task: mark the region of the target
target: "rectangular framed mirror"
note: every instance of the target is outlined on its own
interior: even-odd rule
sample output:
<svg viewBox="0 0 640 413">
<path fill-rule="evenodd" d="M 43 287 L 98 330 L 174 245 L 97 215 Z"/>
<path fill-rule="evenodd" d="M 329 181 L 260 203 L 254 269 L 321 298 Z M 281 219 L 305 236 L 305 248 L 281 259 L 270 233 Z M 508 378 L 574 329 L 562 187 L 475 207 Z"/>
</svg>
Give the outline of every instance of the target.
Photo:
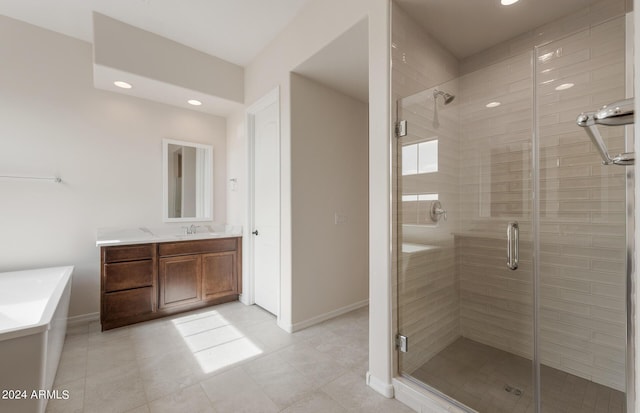
<svg viewBox="0 0 640 413">
<path fill-rule="evenodd" d="M 213 220 L 212 206 L 213 160 L 213 147 L 209 145 L 169 139 L 163 139 L 163 222 L 174 222 L 207 221 Z"/>
</svg>

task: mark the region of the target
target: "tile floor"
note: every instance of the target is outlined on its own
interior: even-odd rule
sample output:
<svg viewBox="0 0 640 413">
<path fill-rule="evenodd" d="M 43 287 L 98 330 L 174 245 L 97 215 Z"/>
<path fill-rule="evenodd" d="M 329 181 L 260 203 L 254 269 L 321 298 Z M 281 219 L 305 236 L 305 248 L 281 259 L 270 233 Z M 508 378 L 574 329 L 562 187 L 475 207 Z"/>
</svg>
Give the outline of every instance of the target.
<svg viewBox="0 0 640 413">
<path fill-rule="evenodd" d="M 69 390 L 69 400 L 51 400 L 47 409 L 47 413 L 101 412 L 159 413 L 164 412 L 233 412 L 297 412 L 314 413 L 362 412 L 409 413 L 413 411 L 396 400 L 384 398 L 366 386 L 365 381 L 368 359 L 368 308 L 360 309 L 290 335 L 277 327 L 273 316 L 257 307 L 233 302 L 168 318 L 113 330 L 102 333 L 97 322 L 69 329 L 53 389 Z"/>
<path fill-rule="evenodd" d="M 481 413 L 534 413 L 534 407 L 532 400 L 532 366 L 530 360 L 465 338 L 460 338 L 443 350 L 413 373 L 413 377 L 448 395 Z M 622 413 L 625 398 L 624 393 L 559 370 L 543 365 L 541 369 L 542 397 L 542 412 L 547 413 Z M 506 385 L 511 386 L 511 393 L 505 390 Z M 521 389 L 521 395 L 516 391 Z"/>
</svg>

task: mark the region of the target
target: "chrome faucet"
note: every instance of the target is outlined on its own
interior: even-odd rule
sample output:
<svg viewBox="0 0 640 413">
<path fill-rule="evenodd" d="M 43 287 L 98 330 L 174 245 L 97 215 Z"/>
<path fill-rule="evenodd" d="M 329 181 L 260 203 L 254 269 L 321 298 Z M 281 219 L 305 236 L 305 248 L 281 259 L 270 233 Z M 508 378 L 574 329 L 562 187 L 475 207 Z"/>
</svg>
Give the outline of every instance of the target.
<svg viewBox="0 0 640 413">
<path fill-rule="evenodd" d="M 197 226 L 193 224 L 192 225 L 188 227 L 184 226 L 182 228 L 186 231 L 184 232 L 188 235 L 196 234 L 198 226 Z"/>
</svg>

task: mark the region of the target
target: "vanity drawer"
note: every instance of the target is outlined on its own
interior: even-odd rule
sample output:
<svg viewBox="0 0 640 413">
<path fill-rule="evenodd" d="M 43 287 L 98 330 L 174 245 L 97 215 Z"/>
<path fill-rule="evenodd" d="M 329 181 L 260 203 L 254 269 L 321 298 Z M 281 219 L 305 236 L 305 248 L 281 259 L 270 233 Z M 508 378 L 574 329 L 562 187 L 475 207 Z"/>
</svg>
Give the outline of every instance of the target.
<svg viewBox="0 0 640 413">
<path fill-rule="evenodd" d="M 141 244 L 139 245 L 117 246 L 103 247 L 104 261 L 106 263 L 127 261 L 151 259 L 153 258 L 154 244 Z"/>
<path fill-rule="evenodd" d="M 182 241 L 178 242 L 162 243 L 158 245 L 158 250 L 159 256 L 166 256 L 194 254 L 233 251 L 237 249 L 237 238 L 226 238 L 222 239 L 215 239 L 191 241 Z"/>
<path fill-rule="evenodd" d="M 116 320 L 124 318 L 128 318 L 153 312 L 153 287 L 146 287 L 129 290 L 109 293 L 104 294 L 103 313 L 103 321 Z"/>
<path fill-rule="evenodd" d="M 104 292 L 110 292 L 148 286 L 153 285 L 154 265 L 153 260 L 146 260 L 142 261 L 135 261 L 106 264 L 104 266 Z"/>
</svg>

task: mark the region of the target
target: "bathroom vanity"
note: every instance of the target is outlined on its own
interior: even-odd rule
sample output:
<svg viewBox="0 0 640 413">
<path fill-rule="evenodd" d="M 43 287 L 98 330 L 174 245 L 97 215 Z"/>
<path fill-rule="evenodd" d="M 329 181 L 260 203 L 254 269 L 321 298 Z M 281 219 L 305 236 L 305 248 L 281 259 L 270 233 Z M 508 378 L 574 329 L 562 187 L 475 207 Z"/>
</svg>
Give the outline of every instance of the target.
<svg viewBox="0 0 640 413">
<path fill-rule="evenodd" d="M 207 234 L 156 236 L 147 231 L 147 235 L 137 237 L 105 237 L 113 239 L 99 239 L 97 244 L 101 249 L 101 319 L 102 331 L 194 309 L 236 300 L 241 292 L 242 237 L 237 234 Z"/>
</svg>

